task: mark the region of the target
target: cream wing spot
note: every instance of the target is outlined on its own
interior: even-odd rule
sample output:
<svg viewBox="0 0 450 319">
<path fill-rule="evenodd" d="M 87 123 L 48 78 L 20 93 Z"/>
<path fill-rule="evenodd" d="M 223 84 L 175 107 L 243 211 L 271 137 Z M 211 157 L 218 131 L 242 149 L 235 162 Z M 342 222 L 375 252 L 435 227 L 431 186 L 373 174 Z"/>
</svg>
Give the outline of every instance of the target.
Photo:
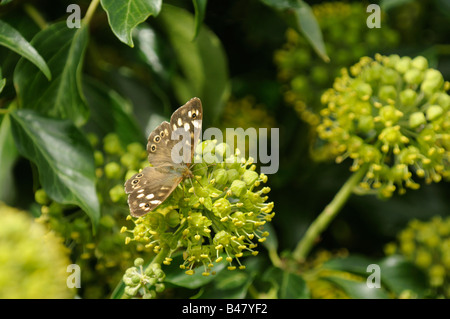
<svg viewBox="0 0 450 319">
<path fill-rule="evenodd" d="M 178 118 L 178 119 L 177 123 L 180 128 L 183 124 L 183 122 L 181 118 Z"/>
<path fill-rule="evenodd" d="M 161 202 L 161 200 L 154 200 L 149 202 L 154 205 L 159 205 Z"/>
<path fill-rule="evenodd" d="M 150 199 L 154 198 L 154 194 L 150 194 L 146 196 L 146 199 L 150 200 Z"/>
<path fill-rule="evenodd" d="M 185 131 L 189 131 L 190 129 L 190 125 L 187 123 L 184 124 L 184 129 Z"/>
</svg>

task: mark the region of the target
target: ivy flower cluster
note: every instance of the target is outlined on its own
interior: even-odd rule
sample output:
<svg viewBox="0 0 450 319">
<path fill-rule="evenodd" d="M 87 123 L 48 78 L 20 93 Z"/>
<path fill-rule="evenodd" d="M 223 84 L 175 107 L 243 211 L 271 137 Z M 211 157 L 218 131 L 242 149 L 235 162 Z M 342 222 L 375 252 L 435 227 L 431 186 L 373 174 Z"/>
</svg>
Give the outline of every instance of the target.
<svg viewBox="0 0 450 319">
<path fill-rule="evenodd" d="M 356 171 L 363 167 L 367 170 L 360 186 L 367 190 L 374 190 L 382 197 L 390 197 L 397 188 L 401 195 L 407 188 L 416 189 L 420 186 L 416 179 L 423 178 L 426 183 L 438 182 L 443 178 L 448 178 L 450 171 L 450 97 L 446 92 L 450 87 L 450 83 L 444 81 L 442 74 L 437 70 L 428 67 L 428 62 L 422 55 L 415 58 L 401 57 L 397 55 L 385 56 L 377 54 L 374 59 L 365 56 L 348 71 L 344 69 L 341 76 L 336 79 L 333 86 L 322 95 L 322 103 L 327 106 L 321 110 L 321 122 L 317 128 L 318 136 L 328 144 L 338 164 L 347 158 L 354 160 L 350 170 Z"/>
<path fill-rule="evenodd" d="M 399 233 L 397 242 L 389 243 L 385 248 L 386 254 L 391 255 L 396 253 L 404 255 L 405 257 L 427 273 L 430 285 L 436 297 L 450 298 L 450 217 L 444 218 L 437 216 L 428 221 L 412 220 L 406 228 Z"/>
<path fill-rule="evenodd" d="M 172 260 L 171 256 L 176 251 L 183 251 L 183 261 L 180 267 L 187 275 L 192 275 L 198 266 L 204 276 L 210 275 L 215 264 L 226 260 L 229 270 L 246 268 L 240 260 L 246 255 L 258 255 L 257 247 L 269 234 L 263 229 L 264 224 L 271 221 L 275 214 L 272 210 L 274 206 L 273 202 L 267 203 L 270 187 L 259 187 L 268 181 L 267 175 L 256 173 L 256 166 L 251 158 L 247 160 L 241 158 L 239 150 L 232 152 L 227 144 L 219 143 L 215 140 L 206 140 L 196 147 L 195 164 L 191 167 L 196 179 L 183 181 L 159 207 L 145 216 L 135 219 L 130 216 L 126 219 L 133 221 L 134 226 L 131 230 L 124 226 L 121 231 L 128 234 L 125 243 L 138 242 L 157 253 L 164 249 L 169 251 L 162 264 L 170 264 Z M 208 164 L 203 154 L 212 154 L 222 161 Z"/>
<path fill-rule="evenodd" d="M 280 49 L 275 52 L 274 61 L 278 69 L 278 78 L 283 85 L 284 97 L 286 102 L 294 107 L 300 118 L 314 128 L 320 121 L 319 112 L 322 107 L 319 96 L 332 85 L 334 78 L 338 76 L 341 68 L 350 66 L 363 56 L 370 55 L 383 50 L 395 47 L 398 43 L 399 36 L 397 32 L 389 27 L 387 23 L 383 21 L 383 27 L 378 29 L 368 29 L 366 22 L 367 17 L 366 8 L 363 3 L 328 2 L 312 6 L 313 12 L 322 31 L 327 53 L 331 59 L 328 63 L 322 60 L 312 48 L 307 39 L 293 29 L 288 29 L 286 33 L 286 41 Z"/>
<path fill-rule="evenodd" d="M 36 298 L 72 298 L 77 290 L 68 288 L 66 282 L 68 274 L 66 270 L 68 265 L 72 264 L 68 258 L 69 252 L 63 244 L 62 239 L 53 232 L 47 230 L 45 226 L 35 221 L 24 212 L 0 203 L 0 298 L 12 299 L 17 298 L 31 299 Z"/>
</svg>

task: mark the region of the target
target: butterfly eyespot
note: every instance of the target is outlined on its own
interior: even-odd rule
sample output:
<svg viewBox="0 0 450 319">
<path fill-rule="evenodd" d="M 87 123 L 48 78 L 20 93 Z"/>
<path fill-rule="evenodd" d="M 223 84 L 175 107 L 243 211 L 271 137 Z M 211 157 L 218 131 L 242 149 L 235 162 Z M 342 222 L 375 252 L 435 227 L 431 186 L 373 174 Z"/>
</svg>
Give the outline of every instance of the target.
<svg viewBox="0 0 450 319">
<path fill-rule="evenodd" d="M 154 145 L 151 145 L 150 149 L 152 152 L 156 151 L 156 145 L 152 144 Z"/>
<path fill-rule="evenodd" d="M 161 139 L 162 138 L 158 135 L 156 135 L 153 140 L 155 141 L 153 142 L 159 143 Z"/>
<path fill-rule="evenodd" d="M 136 179 L 132 181 L 132 184 L 136 184 L 140 181 Z"/>
<path fill-rule="evenodd" d="M 197 115 L 194 111 L 194 113 L 192 113 L 192 117 L 194 120 L 197 116 Z"/>
<path fill-rule="evenodd" d="M 144 206 L 144 207 L 148 208 L 150 206 L 147 202 Z"/>
<path fill-rule="evenodd" d="M 164 131 L 161 131 L 160 134 L 161 137 L 164 137 L 165 135 Z"/>
<path fill-rule="evenodd" d="M 135 176 L 138 178 L 140 178 L 144 175 L 141 173 Z"/>
</svg>

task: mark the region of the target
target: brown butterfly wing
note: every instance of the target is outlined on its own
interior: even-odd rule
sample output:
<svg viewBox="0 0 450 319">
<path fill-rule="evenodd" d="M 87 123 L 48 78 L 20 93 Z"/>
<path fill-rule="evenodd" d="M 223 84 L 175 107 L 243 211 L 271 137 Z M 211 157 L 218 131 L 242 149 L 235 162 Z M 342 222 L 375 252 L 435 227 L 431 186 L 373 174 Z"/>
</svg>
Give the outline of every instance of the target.
<svg viewBox="0 0 450 319">
<path fill-rule="evenodd" d="M 140 172 L 131 177 L 125 184 L 125 191 L 128 195 L 128 204 L 130 208 L 130 212 L 133 217 L 139 217 L 144 215 L 158 207 L 161 203 L 165 201 L 182 180 L 181 175 L 177 173 L 171 168 L 167 166 L 161 167 L 146 167 Z"/>
<path fill-rule="evenodd" d="M 177 109 L 172 115 L 170 120 L 170 124 L 172 131 L 177 129 L 183 132 L 185 132 L 188 137 L 187 141 L 190 152 L 183 153 L 183 162 L 189 167 L 192 162 L 193 157 L 196 145 L 198 142 L 201 133 L 203 112 L 201 102 L 199 98 L 194 97 L 190 100 L 184 105 Z"/>
</svg>

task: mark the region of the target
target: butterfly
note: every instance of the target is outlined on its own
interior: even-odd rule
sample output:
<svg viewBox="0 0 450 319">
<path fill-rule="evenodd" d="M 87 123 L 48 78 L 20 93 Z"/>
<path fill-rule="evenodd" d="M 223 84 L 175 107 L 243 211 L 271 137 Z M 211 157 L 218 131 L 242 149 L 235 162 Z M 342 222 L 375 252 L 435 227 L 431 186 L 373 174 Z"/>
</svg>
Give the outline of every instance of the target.
<svg viewBox="0 0 450 319">
<path fill-rule="evenodd" d="M 187 178 L 192 178 L 193 174 L 190 168 L 193 161 L 194 151 L 195 147 L 199 140 L 202 126 L 202 119 L 203 113 L 200 99 L 194 97 L 175 111 L 170 118 L 170 122 L 164 121 L 149 134 L 147 146 L 148 160 L 153 166 L 147 167 L 127 180 L 124 186 L 125 191 L 128 195 L 128 203 L 130 210 L 130 214 L 134 217 L 144 216 L 164 202 L 180 183 Z M 180 156 L 174 161 L 174 155 L 180 155 L 176 152 L 180 147 L 182 143 L 184 147 L 182 156 Z M 180 143 L 180 138 L 173 138 L 174 132 L 185 134 L 178 136 L 182 138 Z"/>
</svg>

